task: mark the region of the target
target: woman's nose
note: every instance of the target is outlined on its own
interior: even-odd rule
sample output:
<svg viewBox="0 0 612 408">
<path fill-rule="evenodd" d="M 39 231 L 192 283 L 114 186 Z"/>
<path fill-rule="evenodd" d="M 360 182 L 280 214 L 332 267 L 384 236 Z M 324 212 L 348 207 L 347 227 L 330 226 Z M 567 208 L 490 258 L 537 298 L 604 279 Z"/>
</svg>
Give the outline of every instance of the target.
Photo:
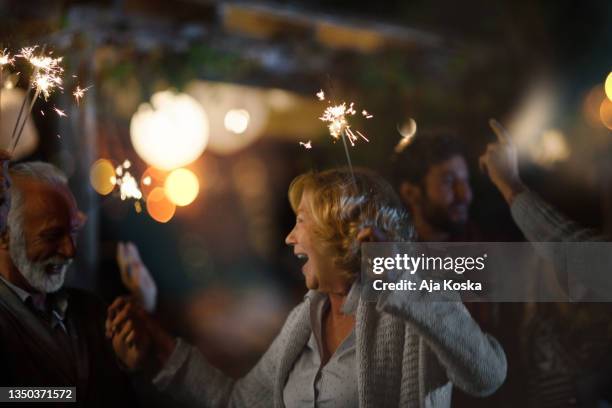
<svg viewBox="0 0 612 408">
<path fill-rule="evenodd" d="M 290 233 L 286 236 L 285 243 L 288 245 L 295 245 L 296 242 L 295 237 L 295 233 L 294 235 L 295 228 L 290 231 Z"/>
</svg>

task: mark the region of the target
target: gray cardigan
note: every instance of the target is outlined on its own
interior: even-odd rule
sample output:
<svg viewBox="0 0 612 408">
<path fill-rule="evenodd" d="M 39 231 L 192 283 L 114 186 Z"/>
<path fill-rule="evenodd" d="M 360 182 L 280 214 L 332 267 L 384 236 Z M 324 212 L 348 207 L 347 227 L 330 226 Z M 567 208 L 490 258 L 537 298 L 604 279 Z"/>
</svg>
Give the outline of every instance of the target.
<svg viewBox="0 0 612 408">
<path fill-rule="evenodd" d="M 359 300 L 356 315 L 356 343 L 358 398 L 360 407 L 408 407 L 421 408 L 450 407 L 452 383 L 471 395 L 485 396 L 494 392 L 505 381 L 507 366 L 504 350 L 493 337 L 483 333 L 464 306 L 458 302 L 409 302 L 401 292 L 393 292 L 385 299 L 380 299 L 378 304 Z M 279 334 L 254 368 L 244 377 L 238 380 L 230 379 L 208 363 L 197 349 L 180 340 L 166 365 L 154 380 L 155 386 L 189 405 L 209 405 L 215 407 L 283 407 L 283 389 L 289 374 L 311 333 L 308 297 L 291 312 Z M 317 292 L 311 296 L 326 296 Z"/>
<path fill-rule="evenodd" d="M 527 240 L 531 242 L 540 255 L 555 266 L 554 270 L 560 287 L 567 293 L 572 301 L 590 300 L 609 301 L 611 288 L 610 279 L 606 279 L 599 268 L 593 269 L 590 265 L 589 255 L 583 255 L 584 258 L 573 258 L 572 268 L 567 266 L 568 249 L 566 243 L 571 242 L 605 242 L 611 238 L 600 234 L 593 229 L 585 228 L 565 216 L 558 211 L 533 192 L 526 190 L 517 195 L 512 202 L 510 208 L 513 219 Z"/>
<path fill-rule="evenodd" d="M 513 219 L 528 241 L 536 243 L 539 242 L 577 242 L 604 241 L 608 239 L 594 230 L 583 227 L 566 217 L 531 191 L 525 190 L 516 196 L 512 202 L 510 208 Z"/>
</svg>

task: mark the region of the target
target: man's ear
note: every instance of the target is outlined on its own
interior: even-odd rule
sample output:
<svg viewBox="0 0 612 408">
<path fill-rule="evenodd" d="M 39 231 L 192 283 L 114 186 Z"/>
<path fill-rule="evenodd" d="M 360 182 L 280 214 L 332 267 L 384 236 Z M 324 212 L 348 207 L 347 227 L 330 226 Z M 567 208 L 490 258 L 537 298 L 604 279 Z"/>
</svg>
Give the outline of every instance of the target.
<svg viewBox="0 0 612 408">
<path fill-rule="evenodd" d="M 403 181 L 399 187 L 399 194 L 401 199 L 405 206 L 412 210 L 417 206 L 418 206 L 421 200 L 422 194 L 420 187 L 407 181 Z"/>
<path fill-rule="evenodd" d="M 8 225 L 0 235 L 0 249 L 7 250 L 8 250 L 9 246 L 9 239 L 10 233 Z"/>
</svg>

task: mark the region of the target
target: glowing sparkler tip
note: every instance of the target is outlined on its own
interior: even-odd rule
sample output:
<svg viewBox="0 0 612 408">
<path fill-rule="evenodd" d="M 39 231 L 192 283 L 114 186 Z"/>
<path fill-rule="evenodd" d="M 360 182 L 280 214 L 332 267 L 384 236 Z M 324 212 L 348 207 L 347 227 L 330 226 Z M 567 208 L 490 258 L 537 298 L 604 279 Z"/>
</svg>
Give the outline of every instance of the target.
<svg viewBox="0 0 612 408">
<path fill-rule="evenodd" d="M 341 104 L 328 106 L 324 111 L 322 116 L 319 119 L 324 122 L 328 122 L 328 130 L 333 139 L 337 140 L 345 136 L 353 147 L 356 141 L 361 138 L 367 142 L 370 142 L 365 135 L 358 131 L 353 131 L 347 117 L 349 115 L 354 116 L 357 112 L 354 107 L 354 102 L 350 102 L 347 107 L 347 102 L 342 102 Z M 369 114 L 366 110 L 362 110 L 362 114 L 367 118 L 373 117 L 373 115 Z M 319 93 L 323 93 L 322 89 Z"/>
<path fill-rule="evenodd" d="M 10 56 L 6 48 L 5 50 L 0 51 L 0 69 L 5 65 L 13 65 L 14 61 L 14 58 Z"/>
<path fill-rule="evenodd" d="M 316 93 L 317 98 L 321 101 L 324 101 L 325 99 L 325 94 L 323 90 L 320 90 L 320 91 Z"/>
</svg>

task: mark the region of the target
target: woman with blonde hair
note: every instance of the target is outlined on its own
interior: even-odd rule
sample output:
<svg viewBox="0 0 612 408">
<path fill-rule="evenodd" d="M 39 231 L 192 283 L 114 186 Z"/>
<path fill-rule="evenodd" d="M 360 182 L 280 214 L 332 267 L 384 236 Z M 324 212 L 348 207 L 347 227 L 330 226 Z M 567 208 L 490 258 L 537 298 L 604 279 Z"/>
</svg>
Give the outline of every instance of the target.
<svg viewBox="0 0 612 408">
<path fill-rule="evenodd" d="M 449 407 L 453 384 L 472 395 L 483 396 L 491 394 L 503 383 L 506 373 L 505 353 L 495 339 L 483 333 L 460 302 L 410 302 L 398 291 L 375 303 L 360 298 L 360 243 L 369 240 L 405 241 L 413 238 L 412 226 L 398 198 L 389 184 L 372 172 L 365 170 L 332 169 L 304 174 L 294 179 L 289 188 L 289 199 L 296 216 L 296 224 L 285 240 L 303 264 L 302 269 L 308 291 L 303 301 L 291 312 L 279 334 L 253 369 L 240 380 L 230 379 L 209 364 L 195 348 L 167 334 L 135 304 L 123 298 L 117 299 L 109 309 L 107 332 L 118 356 L 130 369 L 148 367 L 158 388 L 189 404 L 241 407 L 398 407 Z"/>
</svg>

